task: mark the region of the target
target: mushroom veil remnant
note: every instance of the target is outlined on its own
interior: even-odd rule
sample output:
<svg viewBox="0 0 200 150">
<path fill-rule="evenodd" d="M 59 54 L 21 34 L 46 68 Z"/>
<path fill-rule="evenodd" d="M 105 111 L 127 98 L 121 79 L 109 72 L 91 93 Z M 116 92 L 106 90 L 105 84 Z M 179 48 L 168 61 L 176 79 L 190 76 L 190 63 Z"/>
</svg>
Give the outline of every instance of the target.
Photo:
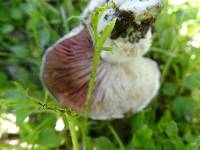
<svg viewBox="0 0 200 150">
<path fill-rule="evenodd" d="M 101 60 L 98 66 L 94 91 L 90 108 L 89 117 L 93 119 L 97 119 L 101 120 L 108 119 L 123 118 L 127 112 L 135 113 L 139 112 L 149 104 L 153 97 L 157 94 L 159 87 L 159 79 L 160 73 L 157 63 L 151 59 L 143 56 L 150 48 L 152 40 L 151 28 L 162 8 L 162 0 L 114 0 L 110 1 L 104 0 L 91 0 L 82 15 L 82 18 L 89 22 L 90 22 L 91 12 L 100 6 L 107 5 L 112 5 L 108 9 L 104 11 L 98 23 L 98 32 L 101 33 L 107 24 L 109 24 L 114 18 L 116 21 L 110 37 L 109 36 L 104 45 L 106 47 L 111 47 L 113 51 L 101 51 Z M 41 69 L 41 78 L 44 85 L 48 90 L 60 103 L 63 107 L 70 108 L 80 113 L 80 114 L 84 112 L 85 104 L 93 61 L 93 54 L 94 52 L 93 41 L 87 27 L 79 25 L 57 42 L 45 52 Z"/>
</svg>

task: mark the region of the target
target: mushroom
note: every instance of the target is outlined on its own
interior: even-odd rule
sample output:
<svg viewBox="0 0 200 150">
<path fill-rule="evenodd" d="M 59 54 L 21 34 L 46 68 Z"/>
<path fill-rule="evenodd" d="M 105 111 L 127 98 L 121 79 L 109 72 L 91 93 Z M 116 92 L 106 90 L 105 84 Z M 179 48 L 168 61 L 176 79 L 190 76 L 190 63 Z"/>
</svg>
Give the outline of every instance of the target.
<svg viewBox="0 0 200 150">
<path fill-rule="evenodd" d="M 162 0 L 113 0 L 114 6 L 106 10 L 105 10 L 98 23 L 98 31 L 100 34 L 107 24 L 114 18 L 117 19 L 110 37 L 106 41 L 104 44 L 105 47 L 111 47 L 113 51 L 101 51 L 101 61 L 98 67 L 94 91 L 90 107 L 89 118 L 96 119 L 102 120 L 109 119 L 123 118 L 127 112 L 137 113 L 146 107 L 157 93 L 159 88 L 159 79 L 160 73 L 157 63 L 149 58 L 145 58 L 143 55 L 150 49 L 152 38 L 151 28 L 162 7 Z M 79 25 L 68 34 L 57 42 L 45 52 L 41 69 L 41 79 L 44 85 L 48 90 L 59 102 L 64 107 L 71 108 L 81 114 L 84 112 L 86 98 L 88 91 L 88 85 L 90 78 L 90 73 L 92 68 L 94 47 L 92 38 L 87 28 L 83 25 Z M 106 0 L 91 0 L 88 6 L 84 11 L 82 16 L 85 20 L 90 21 L 90 12 L 94 11 L 97 7 L 108 4 Z"/>
</svg>

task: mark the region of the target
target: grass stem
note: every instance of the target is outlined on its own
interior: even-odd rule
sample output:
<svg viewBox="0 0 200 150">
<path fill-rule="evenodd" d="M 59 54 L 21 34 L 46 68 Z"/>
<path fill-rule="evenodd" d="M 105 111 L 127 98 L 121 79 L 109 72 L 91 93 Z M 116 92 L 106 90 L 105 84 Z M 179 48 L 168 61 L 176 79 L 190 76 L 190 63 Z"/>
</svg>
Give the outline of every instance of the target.
<svg viewBox="0 0 200 150">
<path fill-rule="evenodd" d="M 68 122 L 69 128 L 71 136 L 73 146 L 73 150 L 79 150 L 78 138 L 76 133 L 75 126 L 74 118 L 73 118 L 69 115 L 66 113 L 65 114 L 66 119 Z"/>
<path fill-rule="evenodd" d="M 118 143 L 120 147 L 120 150 L 125 150 L 125 147 L 123 143 L 118 135 L 114 129 L 109 123 L 108 126 L 108 127 L 111 132 Z"/>
</svg>

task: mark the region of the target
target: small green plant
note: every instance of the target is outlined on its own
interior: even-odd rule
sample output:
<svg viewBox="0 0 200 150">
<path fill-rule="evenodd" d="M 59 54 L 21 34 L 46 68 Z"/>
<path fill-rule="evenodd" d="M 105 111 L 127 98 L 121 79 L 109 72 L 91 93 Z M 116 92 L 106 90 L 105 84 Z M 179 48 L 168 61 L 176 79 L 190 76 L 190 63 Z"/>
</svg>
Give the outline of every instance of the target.
<svg viewBox="0 0 200 150">
<path fill-rule="evenodd" d="M 100 61 L 100 54 L 102 50 L 106 50 L 104 48 L 104 44 L 107 39 L 109 38 L 114 27 L 115 23 L 116 20 L 114 19 L 108 24 L 102 32 L 101 34 L 99 33 L 98 32 L 98 24 L 99 20 L 102 15 L 103 11 L 104 11 L 108 8 L 106 7 L 99 7 L 92 15 L 92 28 L 91 33 L 93 38 L 94 46 L 94 51 L 93 62 L 91 74 L 91 78 L 89 82 L 88 95 L 87 93 L 86 104 L 85 110 L 86 114 L 86 118 L 87 117 L 90 110 L 89 110 L 92 97 L 94 90 L 95 81 L 97 68 Z"/>
</svg>

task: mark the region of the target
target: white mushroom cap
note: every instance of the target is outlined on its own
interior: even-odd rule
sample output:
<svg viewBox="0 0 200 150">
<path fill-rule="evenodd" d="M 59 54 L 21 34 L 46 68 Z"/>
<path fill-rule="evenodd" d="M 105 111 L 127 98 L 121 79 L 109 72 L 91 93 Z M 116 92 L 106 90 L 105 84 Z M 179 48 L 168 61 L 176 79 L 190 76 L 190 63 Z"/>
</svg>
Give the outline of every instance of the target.
<svg viewBox="0 0 200 150">
<path fill-rule="evenodd" d="M 101 120 L 117 118 L 123 118 L 126 113 L 136 113 L 140 111 L 146 107 L 157 93 L 159 88 L 159 81 L 160 73 L 157 64 L 152 60 L 147 58 L 139 57 L 132 58 L 128 58 L 124 61 L 120 63 L 106 64 L 99 66 L 99 68 L 102 68 L 102 72 L 106 72 L 103 77 L 100 85 L 98 93 L 101 94 L 103 93 L 103 99 L 96 99 L 94 103 L 91 108 L 90 116 L 91 118 Z"/>
<path fill-rule="evenodd" d="M 126 11 L 130 11 L 133 12 L 134 15 L 136 20 L 139 21 L 143 20 L 147 18 L 157 16 L 157 15 L 160 11 L 163 5 L 161 0 L 113 0 L 113 1 L 119 9 L 120 10 Z"/>
</svg>

